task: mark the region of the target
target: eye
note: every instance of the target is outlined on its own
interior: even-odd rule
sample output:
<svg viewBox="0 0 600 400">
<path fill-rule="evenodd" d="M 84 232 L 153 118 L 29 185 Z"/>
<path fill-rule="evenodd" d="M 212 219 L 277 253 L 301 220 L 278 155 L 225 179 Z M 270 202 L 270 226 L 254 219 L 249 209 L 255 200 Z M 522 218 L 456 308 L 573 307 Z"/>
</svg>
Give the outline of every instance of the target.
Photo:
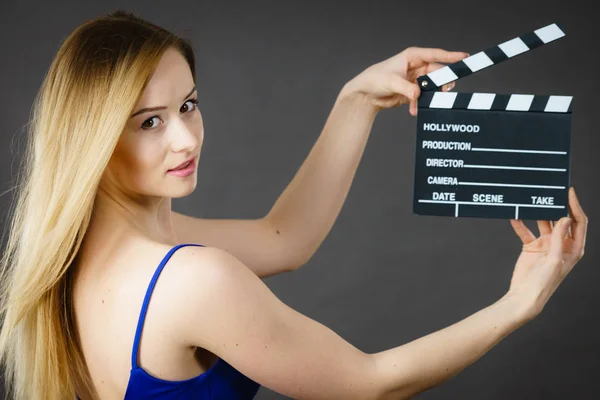
<svg viewBox="0 0 600 400">
<path fill-rule="evenodd" d="M 197 107 L 198 103 L 198 99 L 196 98 L 192 98 L 194 99 L 190 99 L 186 101 L 186 103 L 191 102 L 194 106 L 192 110 L 189 112 L 194 111 L 195 111 Z M 184 104 L 185 106 L 185 103 Z"/>
<path fill-rule="evenodd" d="M 161 119 L 157 116 L 154 116 L 150 118 L 143 122 L 141 128 L 145 130 L 150 130 L 155 129 L 156 125 L 150 126 L 147 125 L 147 123 L 152 121 L 156 118 L 157 118 Z M 186 103 L 192 103 L 193 105 L 193 109 L 192 107 L 191 111 L 184 111 L 185 112 L 191 112 L 197 110 L 198 100 L 197 98 L 187 100 L 184 104 L 184 107 Z M 187 106 L 189 110 L 190 108 L 191 107 Z"/>
<path fill-rule="evenodd" d="M 150 127 L 145 123 L 152 121 L 156 118 L 160 118 L 158 116 L 154 116 L 149 119 L 143 122 L 141 128 L 145 130 L 149 130 L 154 129 L 154 126 Z"/>
</svg>

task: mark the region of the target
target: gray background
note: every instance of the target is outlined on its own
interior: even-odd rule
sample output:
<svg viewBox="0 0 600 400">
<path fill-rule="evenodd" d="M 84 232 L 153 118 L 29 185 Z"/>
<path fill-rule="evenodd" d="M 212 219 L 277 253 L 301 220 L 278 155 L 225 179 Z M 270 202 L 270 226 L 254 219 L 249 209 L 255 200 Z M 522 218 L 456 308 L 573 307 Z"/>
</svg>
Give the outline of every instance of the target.
<svg viewBox="0 0 600 400">
<path fill-rule="evenodd" d="M 422 394 L 418 399 L 539 399 L 596 398 L 600 392 L 600 330 L 596 321 L 600 302 L 596 218 L 597 179 L 599 139 L 595 115 L 598 105 L 598 38 L 595 17 L 585 3 L 554 1 L 463 2 L 455 1 L 404 2 L 233 2 L 219 1 L 157 2 L 129 1 L 79 2 L 4 1 L 0 15 L 0 89 L 0 106 L 3 117 L 0 151 L 0 193 L 10 188 L 22 146 L 16 145 L 27 121 L 30 106 L 60 41 L 83 21 L 122 7 L 191 39 L 197 54 L 199 101 L 205 124 L 205 140 L 198 175 L 198 187 L 191 196 L 174 200 L 174 210 L 209 218 L 257 218 L 265 215 L 296 172 L 316 140 L 342 85 L 369 65 L 383 60 L 412 45 L 439 47 L 473 53 L 556 21 L 562 24 L 568 37 L 458 81 L 455 91 L 574 95 L 572 134 L 572 183 L 591 222 L 585 256 L 563 283 L 538 318 L 518 330 L 453 379 Z M 415 216 L 411 213 L 416 121 L 404 106 L 379 113 L 347 200 L 331 232 L 310 262 L 296 272 L 268 278 L 264 281 L 285 304 L 326 325 L 365 352 L 376 352 L 400 345 L 447 326 L 496 301 L 506 291 L 521 245 L 507 220 Z M 1 217 L 5 217 L 11 193 L 0 197 Z M 263 387 L 257 399 L 283 398 Z M 527 222 L 537 235 L 534 221 Z"/>
</svg>

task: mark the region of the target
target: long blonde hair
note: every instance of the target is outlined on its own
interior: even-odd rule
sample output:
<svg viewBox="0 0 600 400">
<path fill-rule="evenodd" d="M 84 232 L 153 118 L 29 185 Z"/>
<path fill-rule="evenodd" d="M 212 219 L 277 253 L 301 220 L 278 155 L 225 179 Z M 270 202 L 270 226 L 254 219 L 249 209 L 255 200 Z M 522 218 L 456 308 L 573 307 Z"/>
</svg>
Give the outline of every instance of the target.
<svg viewBox="0 0 600 400">
<path fill-rule="evenodd" d="M 164 52 L 170 47 L 177 49 L 188 62 L 195 83 L 196 80 L 194 52 L 188 41 L 126 11 L 118 10 L 113 13 L 82 23 L 63 41 L 54 58 L 34 102 L 28 131 L 27 144 L 19 171 L 15 200 L 9 210 L 10 225 L 6 247 L 0 262 L 0 291 L 2 327 L 0 334 L 0 358 L 5 370 L 5 394 L 18 399 L 74 399 L 76 384 L 97 397 L 85 362 L 76 328 L 72 297 L 72 269 L 92 215 L 94 201 L 100 180 L 129 117 Z"/>
</svg>

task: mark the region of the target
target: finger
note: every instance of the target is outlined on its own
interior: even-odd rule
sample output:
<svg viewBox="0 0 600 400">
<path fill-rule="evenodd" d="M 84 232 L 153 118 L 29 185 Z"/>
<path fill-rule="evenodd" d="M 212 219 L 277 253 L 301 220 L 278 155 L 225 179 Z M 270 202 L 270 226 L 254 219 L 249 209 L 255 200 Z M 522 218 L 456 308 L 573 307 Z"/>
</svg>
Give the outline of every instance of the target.
<svg viewBox="0 0 600 400">
<path fill-rule="evenodd" d="M 572 233 L 571 232 L 573 223 L 572 218 L 571 218 L 571 222 L 567 228 L 564 239 L 567 239 L 572 237 Z M 570 217 L 569 215 L 566 215 L 566 217 Z"/>
<path fill-rule="evenodd" d="M 552 227 L 550 221 L 538 220 L 537 223 L 540 234 L 540 235 L 544 235 L 551 234 L 552 232 Z"/>
<path fill-rule="evenodd" d="M 571 222 L 571 219 L 567 217 L 563 217 L 555 224 L 555 228 L 552 233 L 550 247 L 548 255 L 552 260 L 561 261 L 563 260 L 563 239 L 568 230 L 568 228 Z"/>
<path fill-rule="evenodd" d="M 441 90 L 445 92 L 449 91 L 455 87 L 455 82 L 452 82 L 442 86 Z"/>
<path fill-rule="evenodd" d="M 437 63 L 438 62 L 433 62 L 428 64 L 427 64 L 425 68 L 425 74 L 427 74 L 434 71 L 439 69 L 445 66 L 445 64 Z"/>
<path fill-rule="evenodd" d="M 452 63 L 457 62 L 469 56 L 469 53 L 454 51 L 449 51 L 438 48 L 432 48 L 410 47 L 404 51 L 409 68 L 416 68 L 428 63 L 433 63 L 437 62 L 444 63 Z"/>
<path fill-rule="evenodd" d="M 415 100 L 419 97 L 420 93 L 420 89 L 417 84 L 408 81 L 402 78 L 396 76 L 395 78 L 390 81 L 391 89 L 396 93 L 402 94 L 410 100 Z"/>
<path fill-rule="evenodd" d="M 509 219 L 514 230 L 521 240 L 523 244 L 527 244 L 537 239 L 535 236 L 527 227 L 522 220 Z"/>
<path fill-rule="evenodd" d="M 556 227 L 559 222 L 559 220 L 555 221 L 551 221 L 552 223 L 551 225 L 552 227 L 553 230 L 555 226 Z M 564 236 L 565 240 L 567 238 L 569 233 L 569 229 L 568 229 L 565 238 Z"/>
<path fill-rule="evenodd" d="M 413 116 L 417 116 L 418 110 L 418 105 L 417 100 L 411 100 L 409 106 L 409 113 Z"/>
<path fill-rule="evenodd" d="M 573 219 L 572 234 L 574 242 L 574 250 L 577 254 L 581 254 L 585 246 L 587 230 L 588 220 L 587 216 L 584 212 L 578 200 L 577 196 L 573 187 L 571 187 L 568 194 L 569 200 L 569 205 L 570 213 Z"/>
</svg>

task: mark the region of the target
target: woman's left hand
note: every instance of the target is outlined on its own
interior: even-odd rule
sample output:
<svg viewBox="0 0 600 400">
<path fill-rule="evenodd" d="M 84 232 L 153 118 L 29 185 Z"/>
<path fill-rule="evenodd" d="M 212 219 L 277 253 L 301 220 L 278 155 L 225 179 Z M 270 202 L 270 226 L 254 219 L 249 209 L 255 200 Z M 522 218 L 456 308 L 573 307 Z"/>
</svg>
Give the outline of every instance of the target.
<svg viewBox="0 0 600 400">
<path fill-rule="evenodd" d="M 419 87 L 415 82 L 418 77 L 429 73 L 444 66 L 440 63 L 449 64 L 459 61 L 470 55 L 463 52 L 452 52 L 437 48 L 430 48 L 410 47 L 390 58 L 369 67 L 351 80 L 344 86 L 344 90 L 360 95 L 367 102 L 375 107 L 377 111 L 384 108 L 398 107 L 403 104 L 410 103 L 409 111 L 412 116 L 417 116 L 417 100 L 421 92 Z M 452 82 L 441 87 L 444 92 L 451 89 L 456 85 Z"/>
</svg>

